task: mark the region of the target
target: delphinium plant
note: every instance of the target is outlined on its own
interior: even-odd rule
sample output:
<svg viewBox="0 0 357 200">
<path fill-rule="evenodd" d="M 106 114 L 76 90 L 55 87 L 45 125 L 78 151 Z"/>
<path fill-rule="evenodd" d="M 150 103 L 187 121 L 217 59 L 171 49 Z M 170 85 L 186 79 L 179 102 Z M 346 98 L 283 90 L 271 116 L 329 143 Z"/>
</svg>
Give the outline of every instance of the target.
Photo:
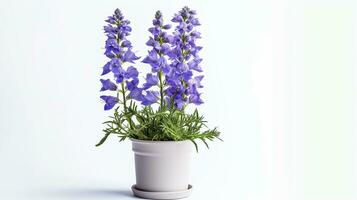
<svg viewBox="0 0 357 200">
<path fill-rule="evenodd" d="M 131 44 L 127 37 L 131 31 L 130 22 L 126 20 L 118 9 L 105 21 L 109 23 L 103 28 L 107 36 L 105 55 L 111 59 L 103 68 L 102 75 L 113 74 L 114 82 L 109 79 L 101 79 L 102 85 L 101 91 L 109 90 L 115 92 L 115 96 L 102 95 L 101 97 L 105 102 L 104 110 L 114 109 L 114 115 L 104 123 L 107 127 L 103 130 L 105 134 L 97 146 L 103 144 L 109 135 L 117 135 L 121 142 L 127 138 L 156 141 L 174 141 L 191 140 L 198 151 L 196 140 L 200 140 L 208 147 L 206 140 L 220 139 L 219 132 L 216 128 L 212 129 L 207 129 L 206 122 L 196 109 L 191 113 L 186 111 L 189 105 L 199 105 L 203 103 L 199 90 L 203 87 L 201 83 L 203 76 L 200 64 L 202 60 L 199 56 L 199 51 L 203 48 L 195 43 L 201 37 L 196 28 L 200 24 L 195 11 L 185 7 L 173 16 L 171 21 L 176 24 L 173 32 L 169 33 L 172 25 L 164 23 L 162 13 L 157 11 L 153 20 L 153 25 L 149 30 L 151 35 L 146 43 L 150 48 L 147 55 L 142 59 L 142 63 L 149 65 L 151 70 L 146 74 L 144 83 L 139 87 L 138 70 L 133 65 L 139 58 L 133 53 Z"/>
</svg>

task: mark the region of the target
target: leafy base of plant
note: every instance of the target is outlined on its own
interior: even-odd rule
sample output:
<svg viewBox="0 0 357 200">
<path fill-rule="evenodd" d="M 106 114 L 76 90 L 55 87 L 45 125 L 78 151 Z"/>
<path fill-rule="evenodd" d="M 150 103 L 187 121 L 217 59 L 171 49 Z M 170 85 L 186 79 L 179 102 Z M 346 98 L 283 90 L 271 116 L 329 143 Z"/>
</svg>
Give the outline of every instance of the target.
<svg viewBox="0 0 357 200">
<path fill-rule="evenodd" d="M 114 116 L 111 116 L 109 120 L 103 123 L 107 126 L 104 130 L 105 134 L 101 141 L 95 146 L 98 146 L 105 142 L 105 141 L 110 134 L 117 135 L 120 139 L 120 141 L 130 138 L 142 140 L 161 141 L 178 141 L 189 140 L 194 144 L 197 151 L 199 150 L 195 140 L 200 140 L 208 147 L 207 140 L 211 141 L 216 138 L 219 139 L 220 132 L 215 128 L 209 130 L 203 117 L 198 113 L 197 108 L 191 115 L 181 110 L 168 110 L 164 109 L 154 110 L 151 106 L 144 107 L 140 110 L 138 110 L 136 104 L 132 100 L 127 109 L 121 112 L 118 111 L 119 107 L 116 108 L 114 112 Z"/>
</svg>

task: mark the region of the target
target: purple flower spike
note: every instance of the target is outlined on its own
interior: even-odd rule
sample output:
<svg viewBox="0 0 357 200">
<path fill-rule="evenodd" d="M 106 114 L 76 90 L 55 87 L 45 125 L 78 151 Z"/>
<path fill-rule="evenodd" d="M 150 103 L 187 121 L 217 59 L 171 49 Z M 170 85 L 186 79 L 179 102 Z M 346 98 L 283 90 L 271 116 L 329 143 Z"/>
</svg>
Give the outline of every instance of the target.
<svg viewBox="0 0 357 200">
<path fill-rule="evenodd" d="M 132 51 L 132 44 L 127 38 L 127 37 L 133 29 L 129 25 L 130 21 L 126 20 L 120 10 L 116 9 L 113 15 L 109 16 L 107 20 L 105 20 L 108 24 L 104 28 L 104 33 L 106 34 L 107 38 L 105 45 L 105 50 L 104 54 L 111 59 L 103 67 L 102 75 L 112 74 L 115 81 L 115 83 L 110 81 L 109 79 L 100 79 L 102 86 L 101 91 L 105 91 L 108 90 L 117 92 L 118 84 L 124 84 L 126 89 L 130 91 L 129 97 L 131 97 L 134 99 L 141 100 L 141 91 L 138 87 L 138 77 L 139 71 L 133 66 L 131 66 L 126 69 L 124 67 L 126 63 L 133 63 L 140 58 Z M 115 104 L 120 101 L 118 98 L 111 96 L 101 96 L 100 98 L 106 102 L 105 106 L 105 110 L 108 110 L 115 106 Z"/>
<path fill-rule="evenodd" d="M 146 45 L 152 48 L 149 52 L 147 56 L 141 62 L 151 65 L 151 73 L 146 74 L 146 81 L 143 85 L 143 90 L 145 90 L 146 94 L 143 99 L 142 104 L 145 105 L 151 105 L 159 100 L 159 96 L 164 98 L 160 100 L 160 106 L 162 106 L 165 101 L 165 94 L 159 95 L 158 91 L 153 91 L 152 88 L 154 86 L 159 86 L 154 89 L 159 89 L 161 93 L 164 91 L 165 81 L 163 80 L 159 82 L 159 77 L 161 78 L 160 80 L 165 78 L 166 74 L 170 72 L 170 65 L 168 60 L 171 49 L 171 45 L 168 43 L 174 38 L 165 31 L 171 28 L 171 24 L 164 24 L 162 13 L 159 11 L 157 11 L 153 20 L 153 27 L 151 27 L 147 30 L 151 33 L 151 35 L 146 43 Z"/>
<path fill-rule="evenodd" d="M 197 56 L 202 47 L 196 45 L 196 40 L 201 38 L 201 34 L 194 28 L 200 24 L 196 15 L 196 11 L 192 10 L 185 6 L 182 10 L 175 14 L 171 21 L 177 23 L 177 25 L 173 34 L 173 38 L 170 38 L 171 49 L 168 54 L 171 60 L 172 60 L 169 73 L 166 73 L 166 83 L 170 86 L 165 90 L 166 94 L 174 103 L 173 105 L 178 109 L 183 108 L 186 104 L 191 103 L 198 105 L 203 103 L 197 90 L 199 88 L 203 87 L 200 82 L 204 76 L 197 76 L 193 73 L 203 72 L 200 64 L 203 60 Z"/>
</svg>

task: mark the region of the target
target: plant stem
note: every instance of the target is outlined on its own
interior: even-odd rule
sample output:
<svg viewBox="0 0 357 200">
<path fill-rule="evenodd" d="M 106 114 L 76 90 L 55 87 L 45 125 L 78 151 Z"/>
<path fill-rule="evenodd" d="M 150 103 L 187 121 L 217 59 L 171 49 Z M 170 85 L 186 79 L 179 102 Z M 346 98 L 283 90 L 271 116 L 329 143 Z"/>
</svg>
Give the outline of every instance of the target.
<svg viewBox="0 0 357 200">
<path fill-rule="evenodd" d="M 125 93 L 126 91 L 125 92 L 124 79 L 121 83 L 121 89 L 123 100 L 124 111 L 126 114 L 128 109 L 127 106 L 126 101 L 127 101 Z M 126 115 L 126 117 L 128 121 L 130 128 L 132 129 L 134 125 L 132 120 L 130 119 L 132 118 Z"/>
<path fill-rule="evenodd" d="M 161 69 L 158 73 L 159 77 L 159 80 L 160 84 L 159 82 L 160 92 L 160 106 L 159 110 L 163 109 L 164 107 L 164 96 L 163 89 L 162 76 L 162 72 Z"/>
<path fill-rule="evenodd" d="M 124 81 L 122 81 L 121 84 L 121 88 L 123 100 L 124 109 L 125 113 L 127 110 L 126 99 L 125 92 Z"/>
</svg>

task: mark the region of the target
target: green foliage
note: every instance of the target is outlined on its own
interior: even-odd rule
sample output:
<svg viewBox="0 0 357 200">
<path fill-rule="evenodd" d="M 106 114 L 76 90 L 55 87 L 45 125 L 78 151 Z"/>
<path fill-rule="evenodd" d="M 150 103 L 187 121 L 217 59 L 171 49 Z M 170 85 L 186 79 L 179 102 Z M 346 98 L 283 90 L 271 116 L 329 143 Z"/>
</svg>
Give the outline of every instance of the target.
<svg viewBox="0 0 357 200">
<path fill-rule="evenodd" d="M 191 114 L 185 113 L 184 110 L 179 110 L 173 109 L 167 110 L 166 108 L 155 110 L 150 106 L 143 107 L 142 109 L 138 109 L 138 106 L 131 100 L 129 105 L 124 105 L 123 110 L 119 111 L 119 107 L 116 108 L 114 112 L 114 116 L 111 116 L 109 120 L 103 123 L 107 126 L 104 130 L 105 135 L 96 146 L 103 144 L 110 134 L 117 135 L 120 139 L 121 142 L 127 138 L 132 138 L 141 140 L 164 141 L 176 141 L 189 140 L 194 144 L 197 151 L 198 149 L 197 140 L 201 141 L 208 147 L 207 140 L 220 139 L 219 136 L 220 132 L 216 128 L 210 129 L 206 126 L 206 122 L 203 117 L 198 113 L 197 109 Z"/>
</svg>

